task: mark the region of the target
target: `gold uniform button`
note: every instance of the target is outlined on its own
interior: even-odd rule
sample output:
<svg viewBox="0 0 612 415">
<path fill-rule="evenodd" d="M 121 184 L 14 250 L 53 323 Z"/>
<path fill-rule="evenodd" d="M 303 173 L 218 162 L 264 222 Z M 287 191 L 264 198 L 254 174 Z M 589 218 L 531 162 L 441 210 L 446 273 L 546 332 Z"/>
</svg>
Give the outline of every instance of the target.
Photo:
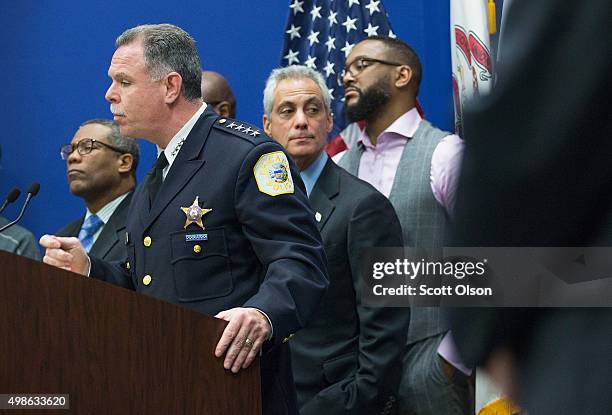
<svg viewBox="0 0 612 415">
<path fill-rule="evenodd" d="M 223 124 L 227 121 L 226 120 L 225 118 L 221 118 L 219 121 L 219 124 Z"/>
<path fill-rule="evenodd" d="M 148 236 L 146 236 L 143 241 L 144 246 L 146 247 L 150 247 L 152 242 L 152 239 Z"/>
<path fill-rule="evenodd" d="M 130 270 L 131 267 L 129 262 L 126 262 L 126 266 L 125 264 L 127 270 Z"/>
<path fill-rule="evenodd" d="M 199 254 L 202 250 L 201 246 L 199 244 L 195 244 L 197 245 L 194 245 L 193 249 L 194 253 Z"/>
<path fill-rule="evenodd" d="M 149 275 L 145 275 L 142 281 L 145 286 L 151 285 L 150 284 L 152 280 L 152 277 Z"/>
</svg>

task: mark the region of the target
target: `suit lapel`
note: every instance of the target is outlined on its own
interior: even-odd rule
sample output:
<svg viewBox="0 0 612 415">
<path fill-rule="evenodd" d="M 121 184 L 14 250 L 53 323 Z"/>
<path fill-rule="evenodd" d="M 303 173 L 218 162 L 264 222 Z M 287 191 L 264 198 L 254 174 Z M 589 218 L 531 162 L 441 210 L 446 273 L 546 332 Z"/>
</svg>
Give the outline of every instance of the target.
<svg viewBox="0 0 612 415">
<path fill-rule="evenodd" d="M 133 200 L 129 208 L 126 223 L 129 223 L 128 229 L 134 225 L 138 224 L 138 227 L 144 227 L 148 217 L 150 209 L 149 208 L 149 195 L 146 183 L 151 172 L 145 178 L 140 184 L 138 184 L 134 192 Z"/>
<path fill-rule="evenodd" d="M 116 231 L 114 226 L 110 226 L 110 222 L 104 226 L 101 233 L 92 247 L 90 251 L 90 254 L 98 258 L 102 258 L 110 251 L 117 241 L 116 235 Z"/>
<path fill-rule="evenodd" d="M 122 243 L 125 237 L 127 211 L 133 194 L 130 192 L 119 205 L 113 213 L 94 244 L 90 252 L 92 255 L 102 259 L 106 256 L 117 243 Z"/>
<path fill-rule="evenodd" d="M 81 228 L 84 221 L 84 217 L 83 215 L 80 219 L 76 220 L 65 227 L 59 230 L 56 234 L 58 236 L 63 236 L 78 237 Z"/>
<path fill-rule="evenodd" d="M 339 173 L 335 170 L 336 166 L 332 160 L 328 159 L 325 166 L 320 175 L 310 195 L 310 201 L 314 211 L 318 229 L 321 233 L 335 209 L 335 204 L 333 200 L 340 190 Z"/>
<path fill-rule="evenodd" d="M 207 108 L 192 129 L 172 165 L 162 185 L 159 190 L 155 203 L 148 215 L 145 221 L 145 229 L 149 227 L 164 210 L 169 203 L 174 198 L 205 163 L 204 155 L 202 149 L 207 139 L 212 126 L 215 121 L 218 117 L 213 111 Z M 143 189 L 144 195 L 148 201 L 148 189 Z"/>
</svg>

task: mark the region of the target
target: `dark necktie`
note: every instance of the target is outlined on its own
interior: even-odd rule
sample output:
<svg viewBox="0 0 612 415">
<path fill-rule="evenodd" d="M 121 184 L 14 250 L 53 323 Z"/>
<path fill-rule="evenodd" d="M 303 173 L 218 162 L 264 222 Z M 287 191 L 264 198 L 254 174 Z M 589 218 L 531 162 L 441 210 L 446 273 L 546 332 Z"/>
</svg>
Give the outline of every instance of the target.
<svg viewBox="0 0 612 415">
<path fill-rule="evenodd" d="M 152 174 L 148 183 L 150 205 L 151 207 L 162 184 L 163 180 L 163 169 L 169 164 L 167 160 L 164 152 L 162 151 L 159 156 L 155 164 Z"/>
</svg>

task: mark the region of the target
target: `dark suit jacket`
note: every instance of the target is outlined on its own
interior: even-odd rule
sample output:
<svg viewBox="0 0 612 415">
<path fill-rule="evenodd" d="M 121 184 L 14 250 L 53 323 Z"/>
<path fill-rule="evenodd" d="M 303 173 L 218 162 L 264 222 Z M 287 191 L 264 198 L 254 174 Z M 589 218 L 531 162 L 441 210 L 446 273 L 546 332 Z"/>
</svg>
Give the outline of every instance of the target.
<svg viewBox="0 0 612 415">
<path fill-rule="evenodd" d="M 612 91 L 612 55 L 610 51 L 610 20 L 612 4 L 609 0 L 543 0 L 534 2 L 512 1 L 499 47 L 502 54 L 497 83 L 491 95 L 465 114 L 466 149 L 455 214 L 454 242 L 459 246 L 567 246 L 612 245 L 610 226 L 612 215 L 612 121 L 610 114 Z M 608 309 L 465 309 L 452 312 L 453 336 L 467 364 L 482 364 L 501 348 L 512 351 L 518 362 L 520 388 L 526 409 L 532 414 L 612 414 L 610 371 L 612 364 L 612 311 Z"/>
<path fill-rule="evenodd" d="M 124 261 L 127 257 L 127 251 L 125 243 L 126 222 L 129 206 L 134 192 L 130 192 L 118 206 L 111 216 L 109 220 L 104 226 L 99 236 L 92 247 L 89 254 L 95 257 L 108 261 Z M 67 225 L 56 233 L 57 236 L 69 236 L 77 237 L 84 220 L 84 216 Z"/>
<path fill-rule="evenodd" d="M 348 173 L 329 158 L 309 197 L 313 208 L 322 217 L 317 226 L 321 232 L 328 261 L 330 284 L 329 289 L 315 317 L 306 328 L 297 333 L 291 340 L 292 361 L 301 414 L 379 414 L 391 396 L 396 395 L 410 313 L 410 308 L 368 307 L 362 303 L 360 290 L 363 280 L 369 276 L 360 269 L 361 249 L 367 247 L 403 246 L 401 226 L 394 210 L 388 199 L 369 184 Z"/>
<path fill-rule="evenodd" d="M 256 168 L 269 160 L 270 153 L 286 157 L 282 147 L 259 132 L 257 128 L 241 122 L 223 119 L 207 109 L 194 126 L 183 145 L 158 192 L 156 200 L 150 207 L 147 178 L 134 195 L 127 221 L 129 266 L 92 259 L 91 276 L 133 289 L 139 292 L 210 315 L 235 307 L 254 307 L 266 313 L 272 321 L 273 339 L 264 344 L 261 362 L 263 406 L 265 414 L 285 414 L 297 412 L 288 345 L 283 339 L 302 327 L 314 312 L 327 287 L 326 262 L 321 241 L 298 170 L 290 160 L 283 165 L 275 162 L 263 169 Z M 286 184 L 290 173 L 294 183 L 294 192 L 272 196 L 261 192 L 254 174 L 255 170 L 277 184 Z M 204 230 L 193 223 L 185 227 L 186 215 L 180 208 L 192 205 L 197 195 L 201 207 L 213 210 L 203 216 Z"/>
</svg>

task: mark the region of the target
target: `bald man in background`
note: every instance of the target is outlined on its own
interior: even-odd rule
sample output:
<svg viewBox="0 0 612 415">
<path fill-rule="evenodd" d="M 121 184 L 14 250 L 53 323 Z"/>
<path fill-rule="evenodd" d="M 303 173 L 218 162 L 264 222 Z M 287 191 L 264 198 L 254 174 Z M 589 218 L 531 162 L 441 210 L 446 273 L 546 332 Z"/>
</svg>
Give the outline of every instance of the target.
<svg viewBox="0 0 612 415">
<path fill-rule="evenodd" d="M 224 117 L 236 118 L 236 101 L 232 91 L 226 79 L 218 73 L 213 71 L 203 71 L 202 74 L 201 88 L 203 101 L 211 105 L 216 113 Z"/>
</svg>

